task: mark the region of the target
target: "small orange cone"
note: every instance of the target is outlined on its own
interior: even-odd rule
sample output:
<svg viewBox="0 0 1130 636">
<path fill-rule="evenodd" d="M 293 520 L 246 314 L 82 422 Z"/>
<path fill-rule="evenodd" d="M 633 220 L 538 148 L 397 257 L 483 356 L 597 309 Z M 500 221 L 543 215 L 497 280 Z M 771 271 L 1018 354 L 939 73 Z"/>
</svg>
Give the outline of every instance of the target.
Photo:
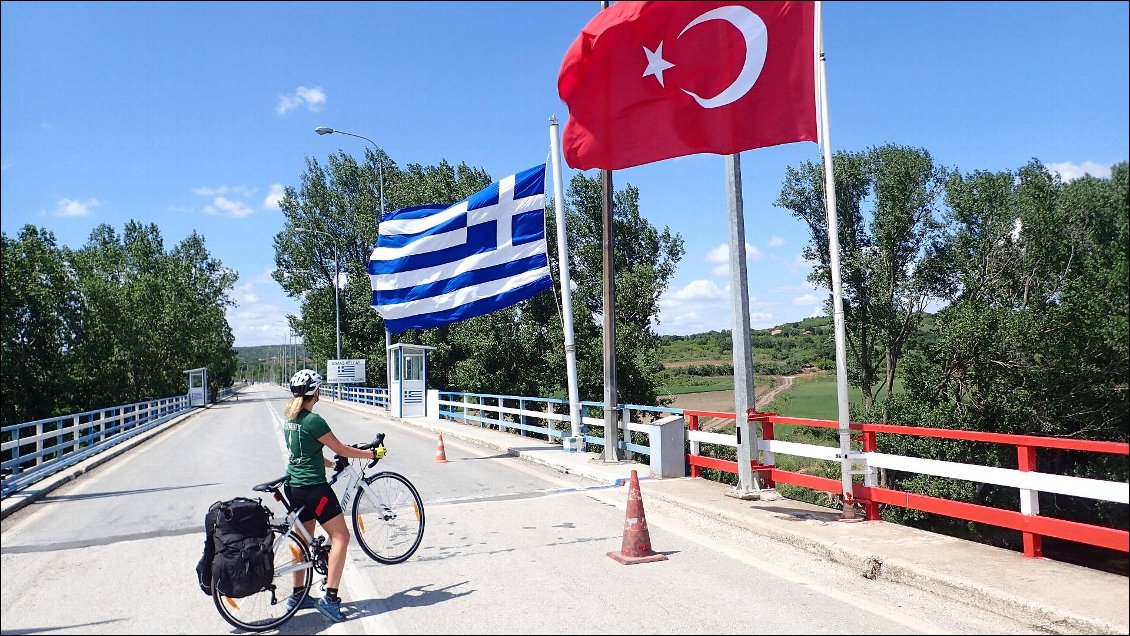
<svg viewBox="0 0 1130 636">
<path fill-rule="evenodd" d="M 618 562 L 626 565 L 656 561 L 667 560 L 667 556 L 653 551 L 646 521 L 638 479 L 637 471 L 633 470 L 631 474 L 622 547 L 621 552 L 610 552 L 606 554 Z"/>
<path fill-rule="evenodd" d="M 435 460 L 434 459 L 434 463 L 448 463 L 446 456 L 443 442 L 442 433 L 440 433 L 438 438 L 438 442 Z"/>
</svg>

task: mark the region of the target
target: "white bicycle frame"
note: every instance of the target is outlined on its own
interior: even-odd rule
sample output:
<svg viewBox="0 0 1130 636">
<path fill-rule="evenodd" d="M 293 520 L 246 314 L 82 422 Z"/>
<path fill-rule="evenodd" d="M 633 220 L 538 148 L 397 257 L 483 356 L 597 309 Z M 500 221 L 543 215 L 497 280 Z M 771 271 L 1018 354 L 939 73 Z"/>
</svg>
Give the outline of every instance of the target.
<svg viewBox="0 0 1130 636">
<path fill-rule="evenodd" d="M 370 486 L 364 480 L 364 470 L 358 470 L 351 464 L 347 464 L 346 468 L 336 474 L 329 483 L 331 486 L 344 475 L 346 479 L 346 483 L 343 494 L 339 500 L 343 516 L 358 490 L 362 490 L 374 505 L 380 505 L 387 510 Z M 295 510 L 289 513 L 286 518 L 286 526 L 292 530 L 296 529 L 308 546 L 313 546 L 314 537 L 298 519 L 305 506 L 301 506 Z M 313 567 L 313 561 L 306 561 L 296 564 L 276 570 L 276 576 Z"/>
</svg>

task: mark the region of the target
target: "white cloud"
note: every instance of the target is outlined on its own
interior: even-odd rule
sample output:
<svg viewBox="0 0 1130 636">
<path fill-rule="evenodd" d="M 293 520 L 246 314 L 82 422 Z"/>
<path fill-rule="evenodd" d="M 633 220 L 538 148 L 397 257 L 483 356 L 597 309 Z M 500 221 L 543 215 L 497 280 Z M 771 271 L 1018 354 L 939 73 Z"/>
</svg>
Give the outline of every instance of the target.
<svg viewBox="0 0 1130 636">
<path fill-rule="evenodd" d="M 237 218 L 242 218 L 250 215 L 254 213 L 252 209 L 242 202 L 230 200 L 224 197 L 216 197 L 211 204 L 204 206 L 203 211 L 208 214 L 219 215 L 225 215 Z"/>
<path fill-rule="evenodd" d="M 311 112 L 319 112 L 327 99 L 325 92 L 320 87 L 308 88 L 304 86 L 299 86 L 294 93 L 281 95 L 279 96 L 276 108 L 276 112 L 281 115 L 291 110 L 304 106 Z"/>
<path fill-rule="evenodd" d="M 1111 168 L 1113 164 L 1101 164 L 1088 160 L 1079 165 L 1069 162 L 1053 163 L 1045 164 L 1046 168 L 1053 173 L 1059 173 L 1061 177 L 1064 181 L 1071 181 L 1082 177 L 1087 174 L 1099 178 L 1109 178 L 1111 174 Z"/>
<path fill-rule="evenodd" d="M 728 276 L 730 272 L 729 269 L 729 243 L 723 243 L 708 251 L 705 256 L 705 261 L 709 263 L 719 263 L 710 272 L 716 276 Z M 745 243 L 747 262 L 760 260 L 762 256 L 761 252 L 754 246 L 747 242 Z"/>
<path fill-rule="evenodd" d="M 772 236 L 769 240 L 767 244 L 771 247 L 778 247 L 785 244 L 785 240 L 778 236 Z"/>
<path fill-rule="evenodd" d="M 728 296 L 727 288 L 720 287 L 713 281 L 705 279 L 696 279 L 681 288 L 670 294 L 671 298 L 678 301 L 684 301 L 689 302 L 694 301 L 726 299 Z"/>
<path fill-rule="evenodd" d="M 83 201 L 67 199 L 61 199 L 56 208 L 52 213 L 54 216 L 67 217 L 83 217 L 87 216 L 91 213 L 91 209 L 102 204 L 96 199 L 88 199 Z"/>
<path fill-rule="evenodd" d="M 238 284 L 233 291 L 235 306 L 227 309 L 227 319 L 232 329 L 236 345 L 241 347 L 279 344 L 287 342 L 290 331 L 286 318 L 287 314 L 298 314 L 298 309 L 295 302 L 284 295 L 276 282 L 270 278 L 270 269 L 247 282 Z"/>
<path fill-rule="evenodd" d="M 282 184 L 275 183 L 270 185 L 269 190 L 262 204 L 262 209 L 274 211 L 281 209 L 279 204 L 283 197 L 284 193 L 284 188 Z"/>
<path fill-rule="evenodd" d="M 820 299 L 816 296 L 812 294 L 807 294 L 793 299 L 793 304 L 798 305 L 807 305 L 815 303 L 821 303 Z"/>
<path fill-rule="evenodd" d="M 261 206 L 256 206 L 253 199 L 259 192 L 258 188 L 241 185 L 232 186 L 224 185 L 213 187 L 201 187 L 193 188 L 192 192 L 199 196 L 213 199 L 201 208 L 205 214 L 228 216 L 234 218 L 244 218 L 254 214 L 257 209 L 272 210 L 278 210 L 277 203 L 282 194 L 283 188 L 282 184 L 272 184 L 267 195 L 263 200 Z"/>
<path fill-rule="evenodd" d="M 231 193 L 246 198 L 255 193 L 256 189 L 243 185 L 232 186 L 222 185 L 217 187 L 199 187 L 192 190 L 193 194 L 200 196 L 207 197 L 221 196 Z"/>
</svg>

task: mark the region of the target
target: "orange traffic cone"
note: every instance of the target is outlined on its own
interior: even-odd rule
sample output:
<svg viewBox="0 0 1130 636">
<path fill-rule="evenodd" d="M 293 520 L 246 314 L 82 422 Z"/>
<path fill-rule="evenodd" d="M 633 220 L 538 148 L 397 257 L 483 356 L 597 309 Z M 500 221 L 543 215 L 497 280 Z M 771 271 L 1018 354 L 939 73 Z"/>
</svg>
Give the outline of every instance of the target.
<svg viewBox="0 0 1130 636">
<path fill-rule="evenodd" d="M 448 463 L 446 456 L 442 436 L 442 432 L 438 438 L 438 442 L 435 460 L 434 459 L 434 463 Z"/>
<path fill-rule="evenodd" d="M 653 552 L 644 512 L 638 479 L 637 471 L 633 470 L 631 474 L 622 547 L 621 552 L 608 552 L 608 556 L 622 564 L 626 565 L 656 561 L 667 560 L 667 556 Z"/>
</svg>

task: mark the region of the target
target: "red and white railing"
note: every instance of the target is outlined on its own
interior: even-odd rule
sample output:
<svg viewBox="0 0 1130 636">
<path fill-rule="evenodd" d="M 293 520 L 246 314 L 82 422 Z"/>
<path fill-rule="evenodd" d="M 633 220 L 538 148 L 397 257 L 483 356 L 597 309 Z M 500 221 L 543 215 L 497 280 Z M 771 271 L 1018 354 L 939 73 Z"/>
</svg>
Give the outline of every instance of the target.
<svg viewBox="0 0 1130 636">
<path fill-rule="evenodd" d="M 1130 456 L 1130 444 L 878 424 L 850 424 L 851 429 L 862 433 L 862 451 L 850 454 L 851 464 L 864 466 L 862 484 L 853 484 L 852 497 L 864 505 L 867 520 L 879 520 L 879 504 L 893 505 L 1021 531 L 1025 556 L 1034 558 L 1042 556 L 1042 537 L 1052 537 L 1130 553 L 1130 533 L 1124 530 L 1040 516 L 1038 494 L 1046 492 L 1130 505 L 1130 483 L 1036 472 L 1038 449 L 1056 449 Z M 752 468 L 769 487 L 778 482 L 839 494 L 842 487 L 841 480 L 782 470 L 774 466 L 777 453 L 840 463 L 839 448 L 774 440 L 774 424 L 838 429 L 837 421 L 785 417 L 772 413 L 758 413 L 750 419 L 761 424 L 763 433 L 759 448 L 764 463 L 751 462 Z M 1017 450 L 1018 469 L 1011 469 L 877 453 L 877 434 L 892 434 L 1013 445 Z M 1019 488 L 1020 511 L 1007 510 L 878 487 L 876 474 L 880 468 Z M 737 462 L 700 455 L 700 444 L 705 443 L 737 447 L 736 435 L 699 431 L 700 417 L 735 419 L 734 413 L 684 410 L 690 445 L 688 457 L 692 477 L 700 477 L 702 467 L 736 474 Z"/>
</svg>

